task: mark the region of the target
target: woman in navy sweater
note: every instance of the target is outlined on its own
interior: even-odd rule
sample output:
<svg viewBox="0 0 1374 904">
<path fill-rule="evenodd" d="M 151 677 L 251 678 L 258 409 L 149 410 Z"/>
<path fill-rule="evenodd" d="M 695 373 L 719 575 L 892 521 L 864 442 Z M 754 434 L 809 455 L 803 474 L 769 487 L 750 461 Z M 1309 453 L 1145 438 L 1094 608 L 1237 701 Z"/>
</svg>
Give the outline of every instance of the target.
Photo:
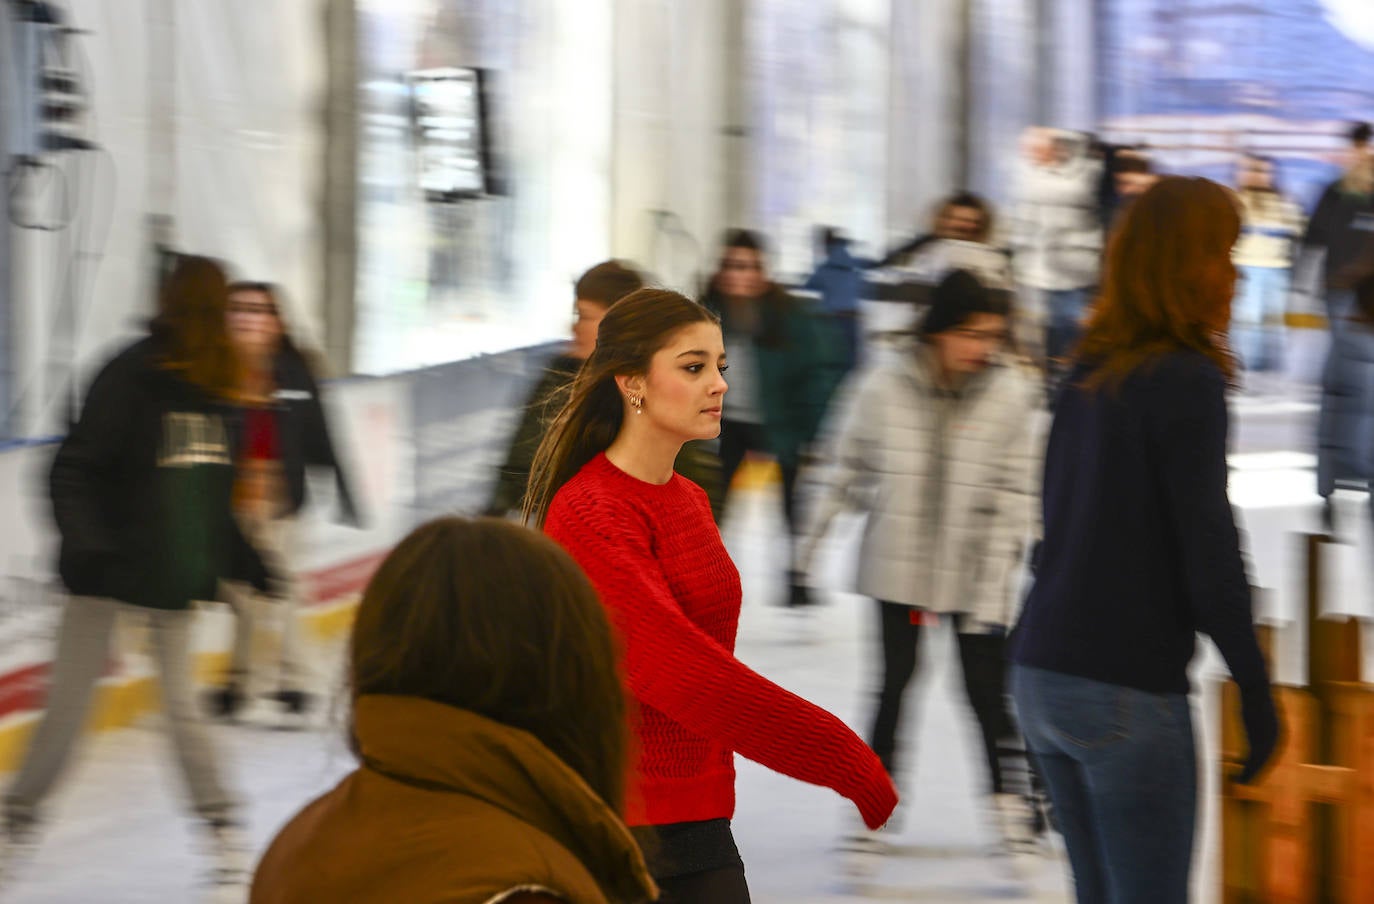
<svg viewBox="0 0 1374 904">
<path fill-rule="evenodd" d="M 1101 295 L 1057 407 L 1046 457 L 1043 491 L 1044 534 L 1035 582 L 1011 642 L 1012 688 L 1023 731 L 1049 789 L 1072 864 L 1079 904 L 1184 904 L 1187 900 L 1196 811 L 1197 767 L 1187 672 L 1199 630 L 1213 638 L 1240 688 L 1250 751 L 1240 781 L 1251 781 L 1273 753 L 1279 731 L 1265 666 L 1252 627 L 1250 594 L 1227 490 L 1227 387 L 1236 367 L 1225 341 L 1236 274 L 1229 255 L 1241 225 L 1232 193 L 1208 180 L 1176 177 L 1162 180 L 1131 205 L 1109 247 Z"/>
</svg>

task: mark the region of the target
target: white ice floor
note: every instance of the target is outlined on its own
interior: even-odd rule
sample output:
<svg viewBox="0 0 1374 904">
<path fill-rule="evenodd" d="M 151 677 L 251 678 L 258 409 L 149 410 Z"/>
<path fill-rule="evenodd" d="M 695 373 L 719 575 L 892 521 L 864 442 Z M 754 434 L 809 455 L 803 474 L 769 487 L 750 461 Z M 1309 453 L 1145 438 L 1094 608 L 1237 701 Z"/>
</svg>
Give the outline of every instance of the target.
<svg viewBox="0 0 1374 904">
<path fill-rule="evenodd" d="M 906 798 L 902 830 L 892 839 L 900 848 L 863 892 L 843 883 L 833 848 L 841 833 L 855 824 L 851 807 L 832 792 L 787 779 L 741 759 L 736 831 L 756 903 L 892 900 L 952 902 L 1022 900 L 1066 901 L 1062 862 L 1048 858 L 1030 893 L 998 875 L 998 867 L 978 850 L 990 837 L 981 825 L 977 803 L 973 725 L 964 713 L 944 643 L 936 643 L 924 683 L 912 689 L 912 773 L 903 779 Z M 208 899 L 195 880 L 203 863 L 193 823 L 182 814 L 180 792 L 167 743 L 155 718 L 145 725 L 91 739 L 53 804 L 49 831 L 18 883 L 0 892 L 0 901 L 30 904 L 193 902 Z M 867 718 L 871 612 L 865 599 L 843 594 L 827 595 L 828 606 L 800 618 L 776 606 L 782 553 L 753 525 L 773 522 L 773 497 L 762 492 L 744 500 L 727 532 L 745 577 L 746 599 L 738 652 L 742 659 L 772 679 L 839 714 L 862 733 Z M 342 743 L 342 719 L 334 712 L 314 731 L 289 732 L 253 727 L 216 728 L 234 783 L 248 799 L 251 836 L 261 845 L 304 803 L 328 787 L 353 765 Z"/>
<path fill-rule="evenodd" d="M 900 778 L 905 804 L 897 854 L 888 858 L 870 886 L 859 890 L 842 881 L 833 845 L 853 823 L 852 809 L 831 792 L 798 783 L 741 760 L 736 830 L 755 900 L 761 904 L 887 900 L 939 902 L 1069 901 L 1065 862 L 1049 857 L 1029 883 L 1011 883 L 979 849 L 991 836 L 980 823 L 973 724 L 963 705 L 946 635 L 936 635 L 921 683 L 913 688 L 905 727 L 910 773 Z M 18 883 L 0 891 L 0 901 L 30 904 L 194 902 L 206 899 L 195 878 L 202 865 L 192 823 L 181 814 L 179 787 L 167 744 L 156 722 L 92 739 L 53 804 L 51 824 L 36 857 Z M 745 605 L 738 652 L 743 660 L 770 678 L 836 712 L 862 733 L 869 715 L 871 669 L 875 667 L 872 603 L 850 594 L 827 593 L 827 604 L 802 618 L 777 607 L 784 551 L 771 539 L 780 527 L 776 501 L 769 490 L 748 494 L 725 527 L 726 539 L 745 577 Z M 247 799 L 251 834 L 260 846 L 304 803 L 328 787 L 353 765 L 342 743 L 342 722 L 336 712 L 311 732 L 287 732 L 248 727 L 217 728 L 233 781 Z M 1213 902 L 1215 837 L 1210 788 L 1206 785 L 1195 875 L 1196 902 Z M 824 571 L 837 583 L 855 538 L 851 522 L 830 547 Z M 1197 727 L 1209 763 L 1215 746 L 1214 719 L 1207 694 L 1198 696 Z M 322 672 L 337 674 L 337 653 L 321 652 Z M 1197 665 L 1203 678 L 1217 673 L 1210 650 Z M 1257 518 L 1289 517 L 1288 509 L 1259 507 Z"/>
</svg>

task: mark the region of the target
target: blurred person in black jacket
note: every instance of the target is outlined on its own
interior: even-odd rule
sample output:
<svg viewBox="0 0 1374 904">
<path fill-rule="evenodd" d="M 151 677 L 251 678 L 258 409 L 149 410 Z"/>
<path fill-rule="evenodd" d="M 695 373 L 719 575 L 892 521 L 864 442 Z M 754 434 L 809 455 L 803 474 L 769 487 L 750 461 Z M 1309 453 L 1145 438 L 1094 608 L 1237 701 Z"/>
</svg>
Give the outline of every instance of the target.
<svg viewBox="0 0 1374 904">
<path fill-rule="evenodd" d="M 571 338 L 565 349 L 550 360 L 527 397 L 486 511 L 489 516 L 504 517 L 522 508 L 535 453 L 547 427 L 561 408 L 574 377 L 596 346 L 598 327 L 607 310 L 622 298 L 645 285 L 642 275 L 625 262 L 610 260 L 596 265 L 582 275 L 574 286 L 574 318 Z M 705 444 L 694 442 L 684 446 L 675 463 L 675 470 L 707 491 L 714 512 L 719 510 L 722 494 L 719 487 L 719 461 Z"/>
<path fill-rule="evenodd" d="M 1353 124 L 1348 133 L 1349 146 L 1342 175 L 1325 188 L 1308 222 L 1301 244 L 1311 253 L 1324 253 L 1323 282 L 1322 291 L 1330 329 L 1336 332 L 1352 313 L 1352 296 L 1348 289 L 1339 287 L 1340 275 L 1356 261 L 1374 233 L 1374 156 L 1369 145 L 1374 131 L 1368 123 Z M 1311 257 L 1303 266 L 1311 267 Z"/>
<path fill-rule="evenodd" d="M 209 695 L 213 713 L 224 718 L 232 716 L 258 694 L 253 661 L 255 630 L 259 623 L 277 621 L 280 643 L 269 686 L 260 689 L 290 716 L 304 715 L 310 704 L 310 671 L 304 663 L 298 629 L 299 588 L 295 576 L 299 555 L 298 515 L 307 501 L 307 468 L 326 468 L 333 473 L 341 519 L 355 527 L 359 522 L 356 506 L 329 428 L 313 363 L 292 338 L 282 315 L 279 289 L 264 282 L 236 282 L 229 287 L 227 322 L 229 336 L 244 363 L 241 393 L 241 438 L 238 444 L 238 477 L 234 494 L 235 516 L 255 547 L 268 558 L 280 583 L 266 599 L 243 582 L 226 582 L 223 595 L 236 614 L 235 642 L 227 682 Z"/>
<path fill-rule="evenodd" d="M 211 878 L 216 884 L 240 885 L 247 877 L 247 848 L 238 828 L 239 800 L 225 785 L 217 751 L 199 719 L 193 691 L 192 602 L 214 599 L 221 580 L 237 578 L 267 592 L 269 572 L 237 526 L 230 503 L 236 476 L 234 442 L 244 363 L 225 332 L 227 281 L 222 267 L 207 258 L 182 257 L 161 287 L 159 309 L 147 336 L 118 354 L 96 375 L 79 417 L 56 454 L 48 481 L 60 544 L 58 571 L 69 595 L 62 612 L 45 711 L 4 799 L 0 823 L 0 878 L 34 842 L 43 806 L 69 761 L 111 656 L 111 638 L 118 614 L 138 614 L 150 623 L 153 655 L 158 668 L 166 721 L 194 809 L 208 830 L 214 856 Z"/>
</svg>

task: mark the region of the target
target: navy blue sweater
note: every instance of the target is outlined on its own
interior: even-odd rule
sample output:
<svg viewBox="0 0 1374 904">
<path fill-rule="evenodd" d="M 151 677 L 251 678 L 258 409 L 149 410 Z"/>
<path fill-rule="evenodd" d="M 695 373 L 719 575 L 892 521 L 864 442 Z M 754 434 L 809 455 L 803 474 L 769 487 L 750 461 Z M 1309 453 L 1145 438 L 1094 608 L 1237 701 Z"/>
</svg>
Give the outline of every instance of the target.
<svg viewBox="0 0 1374 904">
<path fill-rule="evenodd" d="M 1198 630 L 1212 636 L 1237 682 L 1246 687 L 1268 681 L 1253 629 L 1250 592 L 1228 495 L 1226 454 L 1228 423 L 1223 374 L 1201 354 L 1177 353 L 1156 360 L 1129 376 L 1117 390 L 1088 390 L 1080 384 L 1088 369 L 1080 364 L 1059 399 L 1046 455 L 1043 491 L 1044 536 L 1038 559 L 1037 576 L 1011 640 L 1011 658 L 1016 663 L 1158 693 L 1187 693 L 1187 672 Z"/>
</svg>

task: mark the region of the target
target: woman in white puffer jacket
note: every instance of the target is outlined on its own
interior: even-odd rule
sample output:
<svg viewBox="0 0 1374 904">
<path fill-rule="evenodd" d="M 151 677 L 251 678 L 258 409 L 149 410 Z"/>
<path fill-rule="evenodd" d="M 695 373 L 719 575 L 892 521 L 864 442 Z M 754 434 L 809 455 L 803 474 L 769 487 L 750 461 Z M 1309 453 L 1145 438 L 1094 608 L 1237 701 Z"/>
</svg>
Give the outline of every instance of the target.
<svg viewBox="0 0 1374 904">
<path fill-rule="evenodd" d="M 802 559 L 809 566 L 832 518 L 847 507 L 867 514 L 858 562 L 857 591 L 875 599 L 880 618 L 884 671 L 869 742 L 894 777 L 902 696 L 916 669 L 919 635 L 924 627 L 947 619 L 955 629 L 966 689 L 981 730 L 993 798 L 1010 842 L 1025 841 L 1029 786 L 1023 746 L 1010 712 L 1005 686 L 1005 634 L 1014 619 L 1019 585 L 1037 511 L 1035 496 L 1041 393 L 1033 372 L 1013 360 L 1005 351 L 1012 328 L 1010 295 L 986 287 L 967 271 L 954 271 L 932 291 L 932 305 L 919 326 L 917 340 L 860 377 L 841 416 Z"/>
</svg>

